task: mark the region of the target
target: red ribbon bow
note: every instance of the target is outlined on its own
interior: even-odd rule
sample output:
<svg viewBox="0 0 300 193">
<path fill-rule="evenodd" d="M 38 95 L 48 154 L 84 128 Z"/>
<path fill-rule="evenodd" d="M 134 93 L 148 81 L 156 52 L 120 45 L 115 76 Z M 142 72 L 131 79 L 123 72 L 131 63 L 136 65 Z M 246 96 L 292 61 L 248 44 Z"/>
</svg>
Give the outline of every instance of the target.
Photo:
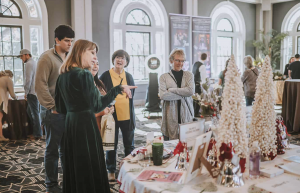
<svg viewBox="0 0 300 193">
<path fill-rule="evenodd" d="M 223 142 L 220 148 L 220 154 L 219 159 L 222 163 L 225 159 L 227 159 L 231 160 L 233 156 L 232 153 L 232 145 L 230 141 L 229 145 L 228 145 L 224 143 Z"/>
<path fill-rule="evenodd" d="M 182 142 L 180 140 L 176 147 L 174 151 L 174 156 L 177 154 L 181 154 L 179 153 L 183 152 L 184 148 L 184 146 Z"/>
</svg>

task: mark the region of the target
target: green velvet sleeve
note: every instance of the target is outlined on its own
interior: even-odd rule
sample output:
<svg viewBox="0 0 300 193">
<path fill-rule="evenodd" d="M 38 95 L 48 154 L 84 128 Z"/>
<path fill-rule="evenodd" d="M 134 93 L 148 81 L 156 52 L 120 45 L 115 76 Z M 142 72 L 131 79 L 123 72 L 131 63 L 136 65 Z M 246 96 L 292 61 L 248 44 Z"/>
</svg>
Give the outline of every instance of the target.
<svg viewBox="0 0 300 193">
<path fill-rule="evenodd" d="M 55 94 L 55 107 L 57 112 L 62 114 L 66 114 L 67 113 L 66 106 L 61 94 L 60 87 L 60 76 L 59 76 L 56 83 Z"/>
<path fill-rule="evenodd" d="M 122 89 L 120 85 L 115 87 L 108 91 L 106 95 L 104 96 L 101 95 L 97 87 L 95 86 L 94 81 L 92 74 L 88 70 L 84 70 L 83 72 L 82 79 L 82 84 L 83 92 L 87 94 L 83 95 L 85 96 L 85 100 L 91 101 L 90 102 L 93 107 L 95 113 L 101 112 L 103 110 L 108 106 L 109 106 L 112 101 L 114 101 L 117 95 L 122 93 Z"/>
</svg>

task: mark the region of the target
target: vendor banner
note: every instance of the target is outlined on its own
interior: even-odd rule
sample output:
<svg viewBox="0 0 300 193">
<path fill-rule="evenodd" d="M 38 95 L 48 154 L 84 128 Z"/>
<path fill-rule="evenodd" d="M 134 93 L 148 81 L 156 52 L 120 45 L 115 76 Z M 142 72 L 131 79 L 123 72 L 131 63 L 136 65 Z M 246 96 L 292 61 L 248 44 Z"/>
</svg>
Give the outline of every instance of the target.
<svg viewBox="0 0 300 193">
<path fill-rule="evenodd" d="M 192 46 L 193 64 L 201 59 L 200 58 L 200 57 L 202 53 L 206 53 L 208 57 L 206 61 L 205 60 L 206 70 L 208 77 L 211 77 L 211 18 L 203 17 L 193 17 L 192 20 Z"/>
<path fill-rule="evenodd" d="M 190 16 L 182 15 L 178 15 L 170 14 L 170 34 L 171 50 L 176 49 L 174 48 L 183 49 L 186 55 L 186 61 L 183 66 L 183 70 L 188 72 L 191 68 L 192 61 L 190 55 L 191 51 L 191 43 L 190 45 L 191 39 L 191 27 Z"/>
</svg>

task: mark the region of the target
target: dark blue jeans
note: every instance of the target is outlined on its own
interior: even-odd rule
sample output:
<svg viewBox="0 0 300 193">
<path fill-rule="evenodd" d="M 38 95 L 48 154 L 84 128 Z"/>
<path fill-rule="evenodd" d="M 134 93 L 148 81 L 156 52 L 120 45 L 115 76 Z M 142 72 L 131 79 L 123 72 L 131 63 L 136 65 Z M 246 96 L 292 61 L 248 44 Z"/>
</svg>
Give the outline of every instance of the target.
<svg viewBox="0 0 300 193">
<path fill-rule="evenodd" d="M 41 125 L 45 125 L 45 121 L 47 109 L 41 105 L 40 106 L 40 117 Z"/>
<path fill-rule="evenodd" d="M 250 97 L 245 97 L 246 101 L 246 106 L 252 106 L 253 101 L 254 103 L 254 98 Z"/>
<path fill-rule="evenodd" d="M 115 121 L 115 145 L 114 150 L 106 151 L 106 162 L 108 173 L 115 173 L 116 169 L 116 155 L 117 151 L 116 151 L 118 143 L 119 127 L 121 130 L 123 138 L 123 142 L 125 150 L 125 157 L 131 153 L 134 149 L 134 130 L 129 130 L 130 122 L 131 121 L 127 120 L 125 121 Z"/>
<path fill-rule="evenodd" d="M 41 124 L 40 119 L 39 108 L 39 104 L 38 100 L 36 96 L 31 94 L 28 94 L 27 97 L 27 105 L 28 103 L 27 109 L 27 113 L 30 119 L 32 124 L 33 124 L 33 136 L 36 137 L 41 137 L 42 135 Z"/>
<path fill-rule="evenodd" d="M 46 176 L 45 180 L 47 191 L 53 191 L 50 189 L 55 189 L 58 184 L 58 163 L 59 157 L 61 160 L 61 166 L 63 170 L 64 156 L 63 158 L 64 148 L 64 143 L 63 136 L 65 128 L 65 115 L 63 114 L 54 114 L 49 110 L 47 110 L 45 119 L 45 123 L 44 127 L 46 132 L 46 147 L 44 160 L 45 162 L 45 170 Z"/>
</svg>

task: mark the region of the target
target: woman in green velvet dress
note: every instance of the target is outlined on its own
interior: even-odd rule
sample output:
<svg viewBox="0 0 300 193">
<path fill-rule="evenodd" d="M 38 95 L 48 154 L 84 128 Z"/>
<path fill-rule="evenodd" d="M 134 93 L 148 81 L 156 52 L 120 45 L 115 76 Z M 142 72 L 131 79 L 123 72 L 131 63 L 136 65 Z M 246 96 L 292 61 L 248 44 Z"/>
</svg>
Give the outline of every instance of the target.
<svg viewBox="0 0 300 193">
<path fill-rule="evenodd" d="M 101 138 L 96 121 L 95 114 L 101 111 L 113 101 L 117 95 L 123 92 L 130 98 L 132 94 L 130 90 L 137 87 L 120 85 L 113 88 L 103 97 L 94 84 L 94 80 L 90 70 L 92 65 L 97 59 L 96 54 L 98 49 L 96 44 L 87 40 L 78 40 L 75 43 L 66 61 L 62 66 L 60 70 L 60 75 L 56 84 L 56 92 L 55 96 L 56 110 L 60 113 L 66 114 L 65 131 L 64 135 L 65 153 L 65 159 L 63 173 L 63 193 L 109 193 L 110 191 L 105 162 Z"/>
</svg>

